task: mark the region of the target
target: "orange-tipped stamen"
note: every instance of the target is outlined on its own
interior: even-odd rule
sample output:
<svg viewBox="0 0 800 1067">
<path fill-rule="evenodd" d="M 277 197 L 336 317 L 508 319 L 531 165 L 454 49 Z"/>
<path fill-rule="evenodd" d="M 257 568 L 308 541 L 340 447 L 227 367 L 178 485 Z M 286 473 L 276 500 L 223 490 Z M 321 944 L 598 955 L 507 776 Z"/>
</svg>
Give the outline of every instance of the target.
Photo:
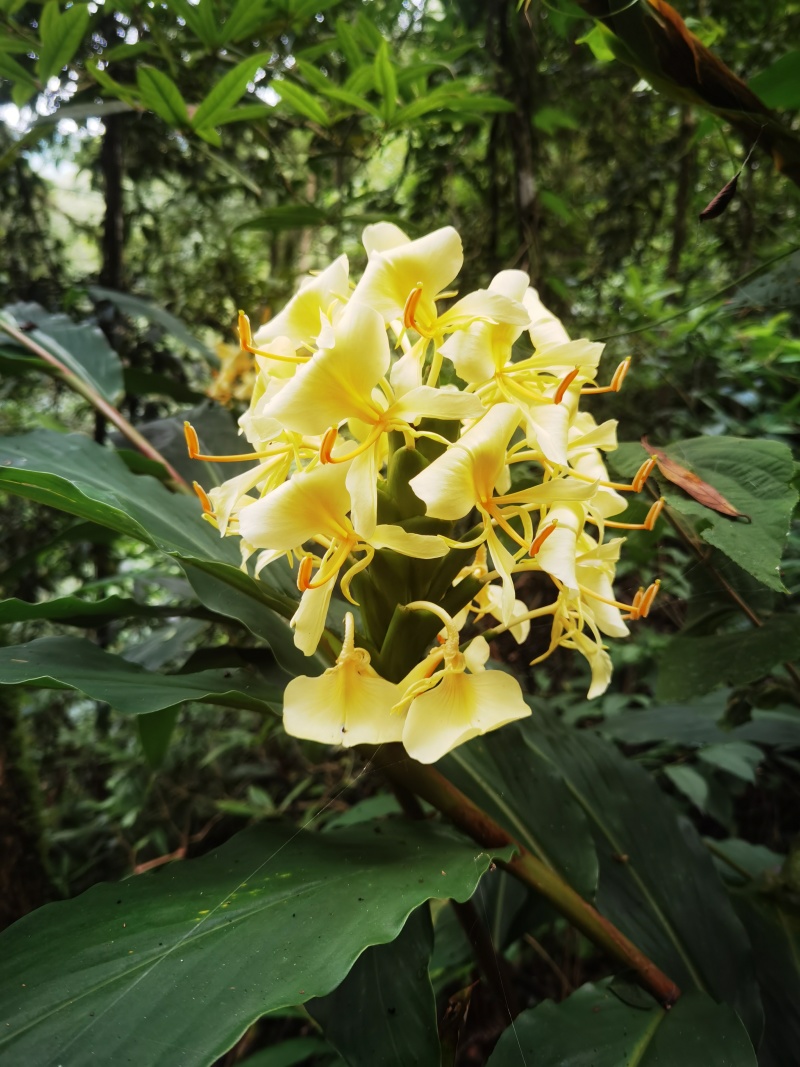
<svg viewBox="0 0 800 1067">
<path fill-rule="evenodd" d="M 651 608 L 660 588 L 661 582 L 659 578 L 650 585 L 643 595 L 639 608 L 641 617 L 646 618 L 649 614 Z"/>
<path fill-rule="evenodd" d="M 580 371 L 580 368 L 575 368 L 564 377 L 559 386 L 553 398 L 555 404 L 560 404 L 567 390 L 578 375 Z"/>
<path fill-rule="evenodd" d="M 297 587 L 299 591 L 304 592 L 311 587 L 311 576 L 313 568 L 313 556 L 307 555 L 302 558 L 298 571 L 297 582 Z"/>
<path fill-rule="evenodd" d="M 581 391 L 582 395 L 599 394 L 619 391 L 627 375 L 631 362 L 631 357 L 628 357 L 621 362 L 614 373 L 610 385 L 601 387 L 597 386 L 590 386 L 584 387 Z"/>
<path fill-rule="evenodd" d="M 532 557 L 537 555 L 539 551 L 547 539 L 556 529 L 558 525 L 558 520 L 553 520 L 550 524 L 540 531 L 531 544 L 529 553 Z"/>
<path fill-rule="evenodd" d="M 643 462 L 632 481 L 632 488 L 634 492 L 639 492 L 643 488 L 654 468 L 657 462 L 656 456 L 652 456 Z"/>
<path fill-rule="evenodd" d="M 195 492 L 200 500 L 204 513 L 208 515 L 213 515 L 213 506 L 207 494 L 203 488 L 198 482 L 194 481 L 192 484 Z"/>
<path fill-rule="evenodd" d="M 252 333 L 249 318 L 241 308 L 238 312 L 238 320 L 237 324 L 238 332 L 241 348 L 245 351 L 251 352 L 253 347 Z"/>
<path fill-rule="evenodd" d="M 406 330 L 413 329 L 419 332 L 415 317 L 416 311 L 422 296 L 422 283 L 418 283 L 410 293 L 405 303 L 403 315 L 403 323 Z"/>
<path fill-rule="evenodd" d="M 323 437 L 319 450 L 319 457 L 322 464 L 330 463 L 332 459 L 331 454 L 338 437 L 338 427 L 330 427 Z"/>
<path fill-rule="evenodd" d="M 199 441 L 198 436 L 194 428 L 188 421 L 184 421 L 184 432 L 189 458 L 194 459 L 198 458 L 199 454 Z"/>
<path fill-rule="evenodd" d="M 643 530 L 652 531 L 665 505 L 665 498 L 661 498 L 652 505 L 644 522 L 636 524 L 617 522 L 606 519 L 603 522 L 603 526 L 618 529 Z"/>
<path fill-rule="evenodd" d="M 641 590 L 637 593 L 632 604 L 629 604 L 604 597 L 588 587 L 579 584 L 578 589 L 583 596 L 600 602 L 623 611 L 632 613 L 630 617 L 634 617 L 633 612 L 637 611 L 638 605 L 638 600 L 641 596 L 642 592 Z"/>
</svg>

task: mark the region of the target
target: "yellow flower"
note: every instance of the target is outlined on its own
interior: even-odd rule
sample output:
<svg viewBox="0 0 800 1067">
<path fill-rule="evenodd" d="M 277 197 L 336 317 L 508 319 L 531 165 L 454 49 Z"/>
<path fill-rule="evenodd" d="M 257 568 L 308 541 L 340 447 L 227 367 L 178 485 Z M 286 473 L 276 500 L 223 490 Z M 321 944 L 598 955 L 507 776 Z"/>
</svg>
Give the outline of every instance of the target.
<svg viewBox="0 0 800 1067">
<path fill-rule="evenodd" d="M 435 604 L 419 601 L 407 606 L 431 611 L 442 619 L 448 631 L 442 653 L 443 667 L 408 687 L 397 707 L 401 711 L 408 706 L 402 733 L 402 742 L 409 755 L 423 763 L 434 763 L 452 749 L 471 739 L 531 714 L 530 708 L 524 702 L 519 684 L 512 676 L 500 671 L 485 671 L 484 665 L 489 655 L 488 643 L 481 637 L 476 637 L 464 654 L 459 651 L 459 635 L 452 619 Z"/>
<path fill-rule="evenodd" d="M 284 727 L 290 735 L 327 744 L 335 744 L 350 747 L 360 744 L 376 744 L 401 740 L 404 722 L 402 717 L 391 710 L 397 696 L 397 687 L 379 676 L 371 666 L 368 651 L 355 647 L 353 615 L 348 612 L 345 617 L 345 634 L 343 644 L 335 665 L 318 677 L 297 677 L 287 684 L 284 699 Z"/>
</svg>

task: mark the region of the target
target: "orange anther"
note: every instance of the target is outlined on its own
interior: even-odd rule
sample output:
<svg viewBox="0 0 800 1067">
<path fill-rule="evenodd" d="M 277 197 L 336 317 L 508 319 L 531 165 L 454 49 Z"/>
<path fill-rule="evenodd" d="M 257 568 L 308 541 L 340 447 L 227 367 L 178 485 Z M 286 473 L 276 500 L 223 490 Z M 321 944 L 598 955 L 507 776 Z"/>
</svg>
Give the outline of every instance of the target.
<svg viewBox="0 0 800 1067">
<path fill-rule="evenodd" d="M 619 391 L 629 370 L 631 363 L 631 357 L 628 357 L 620 363 L 613 376 L 610 387 L 612 391 Z"/>
<path fill-rule="evenodd" d="M 662 497 L 651 506 L 642 528 L 652 532 L 659 517 L 665 506 L 665 499 Z"/>
<path fill-rule="evenodd" d="M 568 388 L 579 374 L 580 368 L 575 368 L 564 377 L 559 386 L 555 394 L 554 399 L 554 404 L 560 404 Z"/>
<path fill-rule="evenodd" d="M 207 494 L 203 488 L 198 482 L 194 481 L 192 484 L 195 492 L 200 500 L 204 513 L 208 515 L 213 515 L 213 506 Z"/>
<path fill-rule="evenodd" d="M 313 566 L 313 556 L 307 555 L 303 557 L 300 563 L 297 580 L 297 587 L 299 591 L 304 592 L 311 587 L 311 577 Z"/>
<path fill-rule="evenodd" d="M 655 456 L 651 456 L 642 464 L 634 477 L 632 481 L 632 487 L 633 491 L 638 492 L 643 488 L 654 468 L 656 464 L 657 460 Z"/>
<path fill-rule="evenodd" d="M 529 550 L 529 554 L 533 556 L 537 555 L 542 546 L 549 536 L 554 532 L 558 525 L 558 520 L 554 520 L 546 527 L 540 531 L 532 543 Z"/>
<path fill-rule="evenodd" d="M 403 321 L 405 329 L 418 329 L 415 318 L 416 311 L 422 296 L 422 283 L 418 283 L 410 293 L 405 303 L 403 317 Z"/>
<path fill-rule="evenodd" d="M 319 456 L 322 464 L 326 464 L 331 462 L 333 448 L 338 438 L 338 427 L 330 427 L 323 437 L 319 450 Z"/>
<path fill-rule="evenodd" d="M 661 582 L 659 578 L 653 582 L 643 594 L 641 602 L 639 606 L 639 610 L 641 617 L 646 618 L 649 614 L 651 608 L 660 588 Z"/>
<path fill-rule="evenodd" d="M 198 436 L 194 428 L 188 421 L 184 421 L 184 433 L 188 451 L 188 455 L 192 459 L 198 458 L 199 452 L 199 441 Z"/>
<path fill-rule="evenodd" d="M 253 344 L 252 333 L 249 318 L 241 309 L 238 313 L 238 333 L 241 346 L 243 350 L 250 352 L 253 348 Z"/>
</svg>

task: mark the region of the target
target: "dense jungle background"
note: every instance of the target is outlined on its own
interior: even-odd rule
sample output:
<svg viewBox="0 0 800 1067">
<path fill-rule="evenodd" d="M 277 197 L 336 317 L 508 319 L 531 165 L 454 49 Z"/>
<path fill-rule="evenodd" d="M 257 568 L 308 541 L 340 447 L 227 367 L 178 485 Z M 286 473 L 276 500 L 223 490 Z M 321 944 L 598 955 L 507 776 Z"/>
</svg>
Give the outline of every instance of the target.
<svg viewBox="0 0 800 1067">
<path fill-rule="evenodd" d="M 299 276 L 344 252 L 363 266 L 362 228 L 386 218 L 415 236 L 452 223 L 464 238 L 463 291 L 484 286 L 499 269 L 522 268 L 573 336 L 604 340 L 603 378 L 630 354 L 632 367 L 621 391 L 592 399 L 596 417 L 619 419 L 618 477 L 636 470 L 643 436 L 719 489 L 751 522 L 709 512 L 661 475 L 669 508 L 654 535 L 632 532 L 616 583 L 623 600 L 657 576 L 663 583 L 653 611 L 628 640 L 611 642 L 615 679 L 605 696 L 587 703 L 588 671 L 566 652 L 529 668 L 548 636 L 536 625 L 521 648 L 505 635 L 492 652 L 523 679 L 533 703 L 579 737 L 590 732 L 658 787 L 651 792 L 610 764 L 588 805 L 607 821 L 619 870 L 627 863 L 625 804 L 647 812 L 653 863 L 680 868 L 678 826 L 693 826 L 713 862 L 668 889 L 677 910 L 716 892 L 750 939 L 756 962 L 734 972 L 738 1013 L 748 1024 L 760 1011 L 748 983 L 756 972 L 767 1025 L 758 1063 L 783 1067 L 800 1062 L 800 705 L 800 531 L 791 527 L 800 419 L 800 51 L 800 2 L 681 0 L 684 25 L 716 57 L 649 36 L 647 4 L 459 0 L 215 0 L 47 5 L 0 0 L 0 309 L 17 334 L 0 335 L 0 429 L 11 438 L 35 430 L 57 458 L 58 435 L 78 430 L 120 456 L 132 473 L 159 473 L 80 392 L 23 344 L 32 337 L 92 382 L 189 482 L 199 476 L 183 445 L 182 419 L 190 417 L 211 452 L 239 452 L 235 421 L 248 401 L 248 365 L 235 357 L 237 309 L 263 323 L 293 294 Z M 204 854 L 256 820 L 284 818 L 322 830 L 397 809 L 397 801 L 358 755 L 286 737 L 278 715 L 188 702 L 163 717 L 121 713 L 90 684 L 30 690 L 1 661 L 0 688 L 0 925 L 94 885 Z M 226 603 L 211 607 L 178 564 L 129 534 L 52 506 L 46 490 L 14 487 L 1 498 L 0 626 L 6 647 L 45 637 L 81 637 L 150 671 L 178 675 L 211 668 L 281 674 L 272 656 Z M 561 918 L 509 880 L 455 910 L 434 906 L 433 982 L 444 1043 L 460 1040 L 448 1063 L 482 1064 L 513 1014 L 610 974 L 603 956 Z M 254 1066 L 384 1062 L 327 1026 L 336 1004 L 317 1010 L 287 1008 L 252 1025 L 220 1063 Z M 727 209 L 701 222 L 699 214 L 742 169 Z M 734 76 L 750 86 L 770 112 L 737 103 Z M 535 799 L 543 819 L 562 802 L 557 792 Z M 744 442 L 735 459 L 713 444 L 728 437 Z M 231 470 L 206 462 L 203 477 L 221 481 Z M 651 500 L 630 505 L 640 520 Z M 519 594 L 535 604 L 534 581 Z"/>
</svg>

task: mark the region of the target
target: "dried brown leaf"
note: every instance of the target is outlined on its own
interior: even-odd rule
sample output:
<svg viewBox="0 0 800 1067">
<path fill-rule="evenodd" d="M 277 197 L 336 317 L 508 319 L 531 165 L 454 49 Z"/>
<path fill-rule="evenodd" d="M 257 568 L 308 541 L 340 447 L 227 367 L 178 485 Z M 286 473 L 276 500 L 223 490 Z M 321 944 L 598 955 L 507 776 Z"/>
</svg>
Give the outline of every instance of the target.
<svg viewBox="0 0 800 1067">
<path fill-rule="evenodd" d="M 680 488 L 704 506 L 732 518 L 743 518 L 750 522 L 750 517 L 738 511 L 720 492 L 668 455 L 664 450 L 651 446 L 645 436 L 640 441 L 647 452 L 656 458 L 659 471 L 668 480 Z"/>
</svg>

